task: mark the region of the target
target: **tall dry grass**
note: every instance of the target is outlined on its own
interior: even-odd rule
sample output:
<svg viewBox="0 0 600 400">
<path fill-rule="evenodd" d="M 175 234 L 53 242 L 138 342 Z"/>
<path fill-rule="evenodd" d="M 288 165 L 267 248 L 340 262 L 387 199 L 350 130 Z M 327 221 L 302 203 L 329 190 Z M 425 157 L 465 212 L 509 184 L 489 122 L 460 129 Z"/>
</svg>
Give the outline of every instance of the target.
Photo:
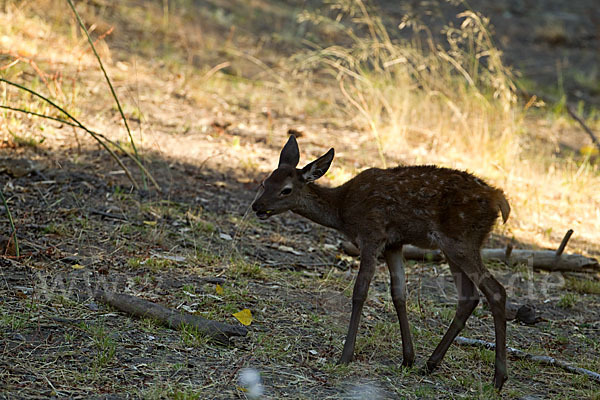
<svg viewBox="0 0 600 400">
<path fill-rule="evenodd" d="M 353 2 L 358 8 L 352 12 L 357 27 L 346 30 L 349 45 L 335 45 L 313 51 L 303 60 L 306 67 L 328 69 L 337 80 L 348 114 L 372 134 L 378 145 L 382 162 L 386 162 L 385 153 L 391 149 L 409 145 L 426 144 L 427 150 L 439 153 L 453 152 L 470 153 L 477 148 L 478 163 L 485 165 L 492 162 L 505 166 L 511 163 L 519 153 L 519 111 L 510 72 L 501 62 L 501 53 L 494 45 L 488 30 L 488 20 L 471 11 L 465 11 L 458 16 L 462 19 L 461 27 L 445 27 L 446 43 L 436 44 L 431 34 L 417 35 L 410 41 L 393 41 L 380 18 L 370 13 L 364 3 L 360 0 Z M 317 23 L 316 17 L 305 13 L 302 18 Z M 425 27 L 418 26 L 419 31 L 427 32 Z M 325 23 L 321 15 L 318 24 Z"/>
<path fill-rule="evenodd" d="M 317 48 L 300 58 L 304 68 L 325 71 L 334 77 L 343 101 L 341 105 L 347 116 L 371 135 L 377 144 L 381 165 L 388 165 L 388 158 L 399 158 L 421 163 L 432 163 L 467 169 L 484 176 L 505 189 L 513 205 L 513 218 L 504 233 L 541 246 L 554 246 L 568 228 L 575 229 L 580 240 L 577 245 L 582 251 L 598 251 L 600 239 L 600 184 L 598 165 L 591 163 L 589 159 L 559 158 L 549 140 L 541 141 L 532 132 L 533 127 L 526 117 L 529 108 L 535 104 L 534 100 L 524 103 L 518 101 L 511 71 L 503 64 L 501 52 L 494 43 L 487 18 L 460 5 L 457 9 L 460 26 L 447 25 L 442 32 L 443 41 L 436 42 L 434 34 L 416 20 L 405 19 L 398 28 L 415 30 L 411 40 L 393 40 L 388 30 L 376 12 L 361 0 L 349 1 L 332 1 L 335 19 L 304 12 L 299 19 L 317 25 L 330 24 L 342 38 L 344 44 Z"/>
</svg>

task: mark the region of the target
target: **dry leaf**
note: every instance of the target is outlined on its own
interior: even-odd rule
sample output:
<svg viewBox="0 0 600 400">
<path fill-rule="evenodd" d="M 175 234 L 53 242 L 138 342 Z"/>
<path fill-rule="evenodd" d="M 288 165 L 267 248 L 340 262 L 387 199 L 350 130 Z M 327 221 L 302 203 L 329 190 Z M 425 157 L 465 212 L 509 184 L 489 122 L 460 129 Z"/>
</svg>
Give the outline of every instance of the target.
<svg viewBox="0 0 600 400">
<path fill-rule="evenodd" d="M 224 291 L 223 287 L 219 284 L 216 284 L 215 290 L 218 295 L 223 295 Z"/>
<path fill-rule="evenodd" d="M 232 314 L 239 322 L 246 326 L 249 326 L 252 322 L 253 320 L 251 312 L 249 309 L 244 309 L 236 313 Z"/>
<path fill-rule="evenodd" d="M 17 297 L 24 299 L 27 299 L 28 298 L 27 294 L 20 291 L 18 291 L 15 293 Z"/>
<path fill-rule="evenodd" d="M 594 156 L 599 154 L 599 152 L 598 148 L 592 145 L 583 145 L 579 150 L 583 156 Z"/>
<path fill-rule="evenodd" d="M 142 222 L 146 225 L 152 226 L 156 226 L 157 225 L 157 221 L 146 221 L 146 220 Z"/>
<path fill-rule="evenodd" d="M 72 264 L 72 269 L 78 269 L 76 270 L 82 269 L 86 268 L 85 267 L 79 264 L 74 264 L 73 266 Z"/>
</svg>

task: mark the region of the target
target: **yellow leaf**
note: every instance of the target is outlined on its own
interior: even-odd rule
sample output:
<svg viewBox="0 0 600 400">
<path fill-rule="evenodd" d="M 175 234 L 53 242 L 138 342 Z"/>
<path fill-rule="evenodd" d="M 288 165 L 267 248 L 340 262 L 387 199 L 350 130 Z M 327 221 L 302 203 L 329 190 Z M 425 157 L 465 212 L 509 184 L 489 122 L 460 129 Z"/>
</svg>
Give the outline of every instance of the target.
<svg viewBox="0 0 600 400">
<path fill-rule="evenodd" d="M 218 295 L 223 295 L 224 291 L 223 287 L 219 284 L 216 284 L 215 290 Z"/>
<path fill-rule="evenodd" d="M 73 267 L 71 268 L 79 270 L 80 269 L 84 269 L 85 267 L 79 264 L 75 264 L 71 266 Z"/>
<path fill-rule="evenodd" d="M 152 226 L 156 226 L 157 225 L 157 221 L 146 221 L 146 220 L 142 222 L 146 225 Z"/>
<path fill-rule="evenodd" d="M 591 145 L 585 145 L 580 148 L 580 150 L 581 154 L 585 156 L 593 156 L 598 155 L 599 151 L 595 146 Z"/>
<path fill-rule="evenodd" d="M 253 319 L 252 316 L 251 311 L 248 309 L 244 309 L 236 313 L 232 314 L 236 319 L 244 325 L 247 326 L 251 324 Z"/>
</svg>

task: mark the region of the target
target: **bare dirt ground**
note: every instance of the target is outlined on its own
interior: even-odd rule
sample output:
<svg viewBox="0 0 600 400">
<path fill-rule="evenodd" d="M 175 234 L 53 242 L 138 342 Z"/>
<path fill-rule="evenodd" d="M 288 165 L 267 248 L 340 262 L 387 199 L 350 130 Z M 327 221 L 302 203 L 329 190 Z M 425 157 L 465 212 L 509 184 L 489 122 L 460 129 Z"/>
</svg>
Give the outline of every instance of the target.
<svg viewBox="0 0 600 400">
<path fill-rule="evenodd" d="M 14 217 L 21 246 L 21 257 L 0 257 L 0 396 L 4 398 L 131 398 L 218 399 L 248 398 L 237 382 L 241 369 L 252 368 L 260 372 L 265 388 L 264 398 L 322 399 L 453 398 L 598 398 L 598 382 L 526 361 L 509 359 L 509 379 L 501 396 L 492 388 L 493 351 L 453 345 L 440 368 L 429 376 L 421 370 L 454 315 L 456 294 L 447 265 L 411 262 L 408 266 L 409 315 L 417 353 L 416 367 L 402 370 L 400 333 L 390 297 L 387 273 L 382 263 L 372 284 L 359 335 L 355 361 L 349 366 L 337 366 L 349 316 L 350 296 L 359 261 L 342 253 L 339 234 L 288 213 L 262 222 L 248 212 L 258 184 L 273 166 L 290 129 L 298 131 L 303 163 L 324 152 L 334 143 L 346 166 L 368 165 L 378 150 L 360 133 L 320 120 L 232 105 L 223 97 L 196 98 L 169 67 L 153 65 L 155 75 L 146 73 L 147 64 L 135 70 L 124 60 L 121 68 L 120 93 L 134 93 L 143 115 L 127 112 L 143 126 L 144 157 L 163 191 L 148 190 L 136 191 L 112 159 L 88 138 L 79 136 L 79 148 L 69 127 L 51 121 L 44 125 L 54 136 L 35 146 L 18 144 L 8 135 L 0 150 L 0 180 Z M 594 274 L 565 275 L 491 262 L 490 269 L 506 285 L 511 303 L 534 305 L 541 320 L 532 326 L 509 321 L 508 345 L 535 354 L 550 355 L 591 370 L 600 371 L 600 287 Z M 254 315 L 247 338 L 234 338 L 228 346 L 214 344 L 195 331 L 170 331 L 151 320 L 131 318 L 94 300 L 92 294 L 97 287 L 135 295 L 179 310 L 238 325 L 232 314 L 246 308 Z M 84 73 L 85 88 L 79 108 L 104 130 L 119 138 L 118 115 L 98 90 L 100 79 Z M 477 308 L 462 335 L 493 341 L 493 322 L 485 303 Z M 489 243 L 503 246 L 511 240 L 500 227 Z M 597 244 L 574 241 L 574 245 L 598 252 Z M 114 60 L 127 58 L 114 40 Z M 539 247 L 524 238 L 515 247 Z M 36 120 L 24 121 L 29 130 L 39 129 Z M 393 161 L 412 161 L 409 153 Z"/>
<path fill-rule="evenodd" d="M 79 154 L 76 165 L 58 151 L 18 155 L 34 159 L 46 167 L 26 176 L 11 179 L 11 205 L 19 224 L 22 259 L 3 258 L 2 280 L 3 340 L 2 373 L 6 398 L 80 397 L 113 398 L 131 397 L 216 398 L 245 397 L 236 385 L 240 368 L 252 367 L 261 372 L 268 398 L 364 398 L 370 390 L 379 398 L 443 398 L 495 396 L 489 382 L 492 372 L 492 351 L 452 347 L 441 369 L 432 375 L 424 375 L 419 369 L 440 338 L 454 311 L 455 290 L 446 266 L 410 263 L 408 274 L 411 318 L 418 354 L 417 368 L 401 371 L 401 347 L 385 269 L 382 264 L 373 284 L 357 350 L 357 360 L 349 367 L 336 367 L 349 313 L 349 296 L 357 261 L 340 256 L 338 234 L 288 214 L 265 223 L 244 216 L 253 197 L 254 188 L 260 176 L 251 177 L 230 171 L 157 158 L 149 165 L 168 195 L 131 193 L 124 177 L 114 172 L 105 153 L 91 150 Z M 490 266 L 507 287 L 511 303 L 535 305 L 542 320 L 533 326 L 509 322 L 509 345 L 537 354 L 547 354 L 598 371 L 600 328 L 597 318 L 600 295 L 565 290 L 566 279 L 560 274 L 535 273 L 523 268 L 516 270 L 499 264 Z M 217 346 L 190 332 L 175 332 L 155 325 L 152 321 L 132 319 L 92 300 L 92 290 L 98 287 L 130 294 L 234 324 L 232 313 L 248 307 L 255 317 L 248 338 L 234 340 L 229 347 Z M 576 394 L 593 397 L 598 385 L 584 378 L 522 361 L 510 361 L 511 376 L 505 391 L 507 397 L 529 396 L 567 398 Z M 472 318 L 464 335 L 487 340 L 494 338 L 490 311 L 483 305 Z M 217 295 L 212 278 L 223 279 L 224 294 Z M 230 134 L 210 132 L 215 140 L 231 139 Z"/>
</svg>

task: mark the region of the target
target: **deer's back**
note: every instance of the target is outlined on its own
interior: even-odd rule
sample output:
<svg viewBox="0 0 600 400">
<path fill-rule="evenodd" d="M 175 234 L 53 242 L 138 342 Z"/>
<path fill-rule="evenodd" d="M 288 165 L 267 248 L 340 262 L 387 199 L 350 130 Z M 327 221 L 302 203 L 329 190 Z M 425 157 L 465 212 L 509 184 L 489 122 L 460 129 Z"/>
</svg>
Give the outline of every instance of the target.
<svg viewBox="0 0 600 400">
<path fill-rule="evenodd" d="M 362 172 L 344 185 L 345 195 L 340 206 L 342 219 L 349 235 L 354 237 L 365 228 L 387 235 L 387 242 L 411 243 L 422 246 L 431 245 L 431 233 L 440 233 L 448 237 L 457 239 L 468 238 L 480 245 L 491 230 L 498 215 L 498 198 L 503 196 L 502 192 L 467 172 L 433 166 L 410 166 L 387 169 L 370 169 Z"/>
</svg>

